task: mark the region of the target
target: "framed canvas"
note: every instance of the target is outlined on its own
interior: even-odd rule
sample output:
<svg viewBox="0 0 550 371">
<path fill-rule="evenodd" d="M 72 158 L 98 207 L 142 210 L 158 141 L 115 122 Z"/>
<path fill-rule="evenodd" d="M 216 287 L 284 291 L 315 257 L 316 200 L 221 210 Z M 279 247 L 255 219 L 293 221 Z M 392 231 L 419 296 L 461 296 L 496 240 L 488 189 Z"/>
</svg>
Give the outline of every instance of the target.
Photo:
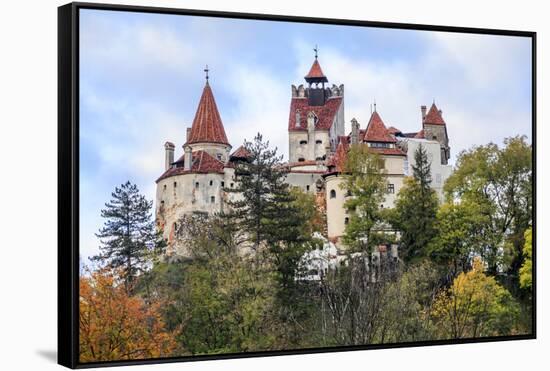
<svg viewBox="0 0 550 371">
<path fill-rule="evenodd" d="M 73 368 L 312 353 L 525 339 L 536 338 L 536 173 L 536 36 L 535 32 L 469 28 L 82 3 L 72 3 L 58 8 L 58 161 L 58 363 Z"/>
</svg>

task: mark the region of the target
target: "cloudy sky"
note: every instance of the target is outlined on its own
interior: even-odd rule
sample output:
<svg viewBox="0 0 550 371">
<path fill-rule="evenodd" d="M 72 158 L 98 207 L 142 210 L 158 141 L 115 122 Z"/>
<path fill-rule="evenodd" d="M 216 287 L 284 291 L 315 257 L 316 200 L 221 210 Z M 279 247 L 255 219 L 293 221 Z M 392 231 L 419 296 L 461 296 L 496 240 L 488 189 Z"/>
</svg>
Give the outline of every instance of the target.
<svg viewBox="0 0 550 371">
<path fill-rule="evenodd" d="M 242 20 L 90 10 L 80 10 L 80 147 L 81 259 L 97 253 L 99 243 L 94 234 L 103 224 L 99 212 L 115 187 L 128 180 L 135 182 L 148 199 L 154 200 L 156 179 L 164 170 L 164 143 L 168 140 L 176 144 L 176 158 L 181 154 L 187 127 L 191 125 L 205 81 L 203 69 L 207 63 L 210 68 L 210 81 L 229 141 L 236 148 L 259 131 L 286 156 L 288 152 L 287 126 L 291 84 L 301 84 L 313 61 L 313 46 L 318 45 L 320 63 L 331 84 L 345 84 L 345 118 L 348 131 L 350 119 L 355 117 L 364 129 L 370 115 L 370 105 L 376 99 L 377 109 L 385 123 L 407 132 L 420 130 L 420 105 L 430 105 L 434 98 L 446 121 L 454 161 L 457 153 L 476 144 L 499 143 L 506 137 L 524 133 L 531 139 L 531 44 L 528 38 L 341 26 Z"/>
</svg>

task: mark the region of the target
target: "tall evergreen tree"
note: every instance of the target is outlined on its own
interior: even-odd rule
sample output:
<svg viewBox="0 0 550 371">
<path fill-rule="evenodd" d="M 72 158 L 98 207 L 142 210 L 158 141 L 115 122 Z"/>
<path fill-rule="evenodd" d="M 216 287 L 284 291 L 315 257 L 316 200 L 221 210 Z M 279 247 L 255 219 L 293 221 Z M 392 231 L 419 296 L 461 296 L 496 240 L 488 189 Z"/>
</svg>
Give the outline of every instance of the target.
<svg viewBox="0 0 550 371">
<path fill-rule="evenodd" d="M 415 161 L 413 167 L 413 176 L 405 180 L 405 185 L 399 192 L 392 215 L 392 223 L 401 231 L 400 246 L 400 254 L 403 259 L 408 262 L 422 256 L 426 255 L 428 243 L 432 240 L 436 233 L 435 225 L 438 206 L 438 201 L 436 193 L 431 187 L 431 164 L 428 158 L 426 149 L 420 144 L 414 155 Z"/>
<path fill-rule="evenodd" d="M 100 253 L 90 259 L 101 262 L 114 269 L 120 269 L 125 283 L 126 289 L 130 291 L 137 275 L 143 271 L 156 247 L 160 248 L 165 244 L 159 243 L 151 213 L 152 201 L 148 201 L 145 196 L 141 195 L 137 186 L 128 181 L 119 187 L 115 187 L 111 200 L 105 204 L 105 209 L 101 209 L 101 216 L 106 219 L 104 226 L 96 235 L 101 240 Z"/>
</svg>

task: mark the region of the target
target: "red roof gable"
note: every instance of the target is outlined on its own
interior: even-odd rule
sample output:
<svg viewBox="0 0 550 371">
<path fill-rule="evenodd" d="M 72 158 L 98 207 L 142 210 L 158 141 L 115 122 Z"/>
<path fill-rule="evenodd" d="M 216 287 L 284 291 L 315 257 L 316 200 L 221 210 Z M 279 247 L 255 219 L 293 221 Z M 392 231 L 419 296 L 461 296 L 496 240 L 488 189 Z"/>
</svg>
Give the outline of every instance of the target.
<svg viewBox="0 0 550 371">
<path fill-rule="evenodd" d="M 250 156 L 250 152 L 243 146 L 242 145 L 230 155 L 230 157 L 239 158 L 247 158 Z"/>
<path fill-rule="evenodd" d="M 192 163 L 191 170 L 184 170 L 183 164 L 185 155 L 181 156 L 175 163 L 181 164 L 179 167 L 172 167 L 167 170 L 158 178 L 156 182 L 168 177 L 182 174 L 191 173 L 223 173 L 224 163 L 211 156 L 211 155 L 204 151 L 199 150 L 192 153 Z"/>
<path fill-rule="evenodd" d="M 436 103 L 433 103 L 425 118 L 423 122 L 424 124 L 439 125 L 445 125 L 445 121 L 443 120 L 442 116 L 439 111 L 435 104 Z"/>
<path fill-rule="evenodd" d="M 311 67 L 309 72 L 305 77 L 305 79 L 326 79 L 326 78 L 317 59 L 315 59 Z"/>
<path fill-rule="evenodd" d="M 364 141 L 369 142 L 379 142 L 394 143 L 398 141 L 389 133 L 382 120 L 378 113 L 374 111 L 371 116 L 364 136 Z"/>
<path fill-rule="evenodd" d="M 294 131 L 307 130 L 307 116 L 309 112 L 313 111 L 317 117 L 317 121 L 314 127 L 318 130 L 330 130 L 342 101 L 342 97 L 332 97 L 327 100 L 323 106 L 309 106 L 307 98 L 302 98 L 294 97 L 291 101 L 288 131 Z M 296 127 L 296 111 L 300 110 L 300 125 Z"/>
<path fill-rule="evenodd" d="M 338 145 L 336 151 L 333 156 L 329 160 L 327 164 L 331 171 L 344 172 L 350 146 L 349 137 L 345 136 L 338 136 Z"/>
<path fill-rule="evenodd" d="M 206 83 L 199 103 L 189 136 L 187 144 L 203 142 L 229 144 L 228 140 L 225 133 L 223 125 L 210 85 Z"/>
</svg>

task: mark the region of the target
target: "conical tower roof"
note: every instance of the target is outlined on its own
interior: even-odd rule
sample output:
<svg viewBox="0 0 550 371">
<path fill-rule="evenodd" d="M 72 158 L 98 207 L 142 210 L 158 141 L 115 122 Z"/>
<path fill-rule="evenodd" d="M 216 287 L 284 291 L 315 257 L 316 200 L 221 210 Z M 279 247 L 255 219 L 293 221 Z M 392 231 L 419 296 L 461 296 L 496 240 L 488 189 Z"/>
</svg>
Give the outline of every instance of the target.
<svg viewBox="0 0 550 371">
<path fill-rule="evenodd" d="M 386 127 L 378 113 L 375 110 L 372 114 L 368 124 L 364 138 L 364 141 L 369 142 L 378 142 L 395 143 L 396 139 L 391 135 Z"/>
<path fill-rule="evenodd" d="M 424 120 L 423 123 L 427 124 L 436 125 L 445 125 L 445 121 L 444 121 L 440 112 L 435 103 L 433 103 Z"/>
<path fill-rule="evenodd" d="M 327 82 L 328 80 L 326 76 L 325 76 L 317 59 L 316 57 L 308 73 L 305 77 L 306 81 L 311 82 Z"/>
<path fill-rule="evenodd" d="M 218 111 L 217 107 L 211 87 L 207 81 L 205 86 L 199 103 L 188 139 L 187 144 L 200 143 L 214 143 L 229 144 L 220 115 Z"/>
</svg>

